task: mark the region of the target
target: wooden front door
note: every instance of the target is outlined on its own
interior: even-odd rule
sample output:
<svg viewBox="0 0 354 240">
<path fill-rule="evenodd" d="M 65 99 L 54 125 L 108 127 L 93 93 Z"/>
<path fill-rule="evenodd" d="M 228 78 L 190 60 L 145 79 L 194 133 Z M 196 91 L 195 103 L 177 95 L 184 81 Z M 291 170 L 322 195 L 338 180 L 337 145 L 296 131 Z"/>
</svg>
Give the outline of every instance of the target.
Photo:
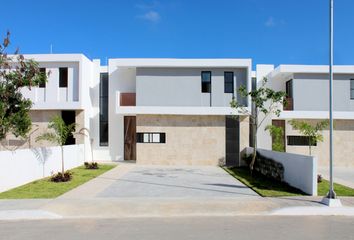
<svg viewBox="0 0 354 240">
<path fill-rule="evenodd" d="M 124 116 L 124 159 L 127 160 L 136 160 L 136 117 L 134 116 Z"/>
</svg>

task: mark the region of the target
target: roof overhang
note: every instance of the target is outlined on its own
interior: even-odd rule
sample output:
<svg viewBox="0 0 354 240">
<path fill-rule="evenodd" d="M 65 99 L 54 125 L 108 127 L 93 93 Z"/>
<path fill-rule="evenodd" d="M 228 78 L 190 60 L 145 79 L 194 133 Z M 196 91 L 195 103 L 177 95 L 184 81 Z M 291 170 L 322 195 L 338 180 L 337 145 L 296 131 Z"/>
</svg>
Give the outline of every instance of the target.
<svg viewBox="0 0 354 240">
<path fill-rule="evenodd" d="M 329 73 L 329 66 L 323 65 L 279 65 L 277 68 L 272 71 L 269 75 L 270 78 L 275 78 L 280 76 L 285 75 L 300 73 L 326 74 Z M 354 74 L 354 65 L 337 65 L 333 67 L 333 72 L 336 74 Z"/>
<path fill-rule="evenodd" d="M 130 107 L 126 106 L 117 106 L 116 110 L 116 114 L 133 115 L 142 114 L 151 115 L 155 114 L 172 115 L 249 115 L 236 109 L 232 109 L 231 107 L 173 107 L 167 106 L 169 107 L 153 106 L 134 106 Z"/>
<path fill-rule="evenodd" d="M 123 58 L 125 59 L 119 58 L 121 59 L 109 59 L 109 64 L 118 67 L 174 67 L 193 68 L 198 67 L 205 68 L 203 67 L 214 68 L 250 68 L 252 64 L 251 59 L 188 59 L 160 58 L 133 58 L 135 59 L 127 58 Z"/>
</svg>

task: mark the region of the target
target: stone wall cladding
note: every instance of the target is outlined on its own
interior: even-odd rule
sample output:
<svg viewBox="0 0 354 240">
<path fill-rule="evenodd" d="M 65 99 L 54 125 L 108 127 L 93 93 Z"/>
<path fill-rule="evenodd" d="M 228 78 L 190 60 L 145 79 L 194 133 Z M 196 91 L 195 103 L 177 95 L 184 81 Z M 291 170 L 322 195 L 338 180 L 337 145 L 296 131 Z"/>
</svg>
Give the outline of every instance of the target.
<svg viewBox="0 0 354 240">
<path fill-rule="evenodd" d="M 249 122 L 249 117 L 247 116 L 240 116 L 239 120 L 240 122 L 240 152 L 242 152 L 245 148 L 249 147 L 249 127 L 250 129 Z M 240 157 L 241 159 L 241 154 Z"/>
<path fill-rule="evenodd" d="M 275 179 L 277 181 L 283 182 L 284 180 L 284 166 L 280 163 L 275 161 L 275 160 L 267 158 L 258 153 L 257 154 L 257 159 L 254 168 L 255 171 L 269 178 Z"/>
<path fill-rule="evenodd" d="M 9 134 L 6 139 L 4 139 L 0 145 L 0 150 L 6 150 L 23 149 L 36 147 L 55 146 L 57 145 L 51 142 L 45 141 L 36 142 L 36 138 L 43 133 L 48 131 L 48 124 L 51 119 L 56 115 L 61 116 L 61 110 L 31 110 L 30 115 L 32 122 L 32 128 L 28 134 L 28 138 L 26 139 L 17 138 L 13 135 Z M 84 110 L 76 110 L 76 116 L 77 130 L 80 130 L 84 125 Z M 80 144 L 84 143 L 85 136 L 81 135 L 75 135 L 76 140 L 76 144 Z M 6 147 L 2 146 L 5 145 Z"/>
<path fill-rule="evenodd" d="M 17 138 L 13 135 L 9 134 L 6 139 L 2 140 L 2 144 L 3 144 L 9 149 L 16 149 L 14 148 L 23 149 L 31 147 L 56 146 L 55 144 L 46 141 L 36 142 L 36 137 L 42 134 L 48 130 L 48 123 L 53 116 L 61 114 L 61 111 L 53 110 L 30 110 L 30 116 L 32 120 L 32 128 L 28 135 L 28 139 Z M 8 150 L 1 145 L 0 144 L 0 150 Z"/>
<path fill-rule="evenodd" d="M 333 135 L 334 145 L 334 165 L 344 167 L 354 167 L 354 120 L 334 120 L 334 128 L 335 130 Z M 323 132 L 324 140 L 323 142 L 318 142 L 317 145 L 312 147 L 312 155 L 317 157 L 319 166 L 328 166 L 329 162 L 329 130 L 325 129 Z M 309 155 L 309 150 L 308 146 L 292 146 L 286 145 L 286 151 L 290 153 L 294 153 L 298 154 Z M 301 135 L 298 131 L 293 129 L 291 125 L 287 121 L 286 128 L 286 135 Z M 308 122 L 315 123 L 322 120 L 303 120 L 299 119 L 299 120 Z"/>
<path fill-rule="evenodd" d="M 219 165 L 220 162 L 224 162 L 225 156 L 225 116 L 202 116 L 180 115 L 137 115 L 137 132 L 162 132 L 166 133 L 166 143 L 159 144 L 157 143 L 137 143 L 137 164 L 143 164 L 170 165 Z"/>
</svg>

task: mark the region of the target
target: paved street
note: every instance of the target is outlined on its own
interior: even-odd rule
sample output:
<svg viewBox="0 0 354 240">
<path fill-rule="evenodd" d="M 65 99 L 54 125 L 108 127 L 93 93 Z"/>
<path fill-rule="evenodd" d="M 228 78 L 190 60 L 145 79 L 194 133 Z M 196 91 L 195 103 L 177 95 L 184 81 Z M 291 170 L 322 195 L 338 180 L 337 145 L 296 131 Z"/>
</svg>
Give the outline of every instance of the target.
<svg viewBox="0 0 354 240">
<path fill-rule="evenodd" d="M 11 240 L 28 239 L 45 240 L 49 239 L 54 240 L 66 240 L 75 239 L 96 240 L 133 239 L 155 240 L 164 239 L 175 240 L 188 239 L 199 240 L 255 239 L 290 240 L 294 239 L 299 240 L 314 239 L 329 240 L 354 239 L 354 218 L 346 217 L 272 217 L 256 216 L 250 217 L 243 216 L 241 217 L 172 218 L 148 218 L 106 219 L 57 220 L 25 221 L 0 222 L 0 233 L 1 239 Z"/>
</svg>

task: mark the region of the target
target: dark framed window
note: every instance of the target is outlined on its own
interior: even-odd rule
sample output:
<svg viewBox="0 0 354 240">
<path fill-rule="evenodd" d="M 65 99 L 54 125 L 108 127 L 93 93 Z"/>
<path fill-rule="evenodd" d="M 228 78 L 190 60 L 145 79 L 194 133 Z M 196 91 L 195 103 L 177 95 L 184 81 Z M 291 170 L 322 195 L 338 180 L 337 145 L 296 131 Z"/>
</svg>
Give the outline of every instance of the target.
<svg viewBox="0 0 354 240">
<path fill-rule="evenodd" d="M 353 101 L 354 99 L 354 79 L 351 79 L 350 82 L 350 97 Z"/>
<path fill-rule="evenodd" d="M 40 68 L 39 71 L 40 69 L 40 74 L 43 75 L 47 74 L 46 73 L 46 68 Z M 46 86 L 46 82 L 43 82 L 39 84 L 39 88 L 45 88 Z"/>
<path fill-rule="evenodd" d="M 224 72 L 224 93 L 234 93 L 234 72 Z"/>
<path fill-rule="evenodd" d="M 109 88 L 108 77 L 108 73 L 102 73 L 100 74 L 99 97 L 99 128 L 100 134 L 99 145 L 102 146 L 108 146 L 109 142 L 108 141 L 108 126 L 109 128 L 108 119 L 108 92 Z"/>
<path fill-rule="evenodd" d="M 166 143 L 166 134 L 164 133 L 137 133 L 137 143 Z"/>
<path fill-rule="evenodd" d="M 287 145 L 294 146 L 309 146 L 310 142 L 309 139 L 310 141 L 309 137 L 305 136 L 287 136 Z M 317 146 L 317 142 L 313 140 L 311 146 Z"/>
<path fill-rule="evenodd" d="M 201 74 L 201 85 L 202 93 L 211 93 L 211 71 L 202 71 Z"/>
<path fill-rule="evenodd" d="M 61 112 L 61 116 L 66 125 L 67 125 L 71 124 L 76 123 L 76 112 L 71 110 L 64 110 L 62 111 Z M 72 133 L 71 132 L 66 140 L 65 145 L 71 145 L 76 143 L 76 139 L 74 137 Z"/>
<path fill-rule="evenodd" d="M 293 98 L 293 81 L 292 79 L 286 82 L 286 94 L 288 98 Z"/>
<path fill-rule="evenodd" d="M 60 88 L 64 88 L 68 87 L 68 68 L 59 68 L 59 86 Z"/>
</svg>

